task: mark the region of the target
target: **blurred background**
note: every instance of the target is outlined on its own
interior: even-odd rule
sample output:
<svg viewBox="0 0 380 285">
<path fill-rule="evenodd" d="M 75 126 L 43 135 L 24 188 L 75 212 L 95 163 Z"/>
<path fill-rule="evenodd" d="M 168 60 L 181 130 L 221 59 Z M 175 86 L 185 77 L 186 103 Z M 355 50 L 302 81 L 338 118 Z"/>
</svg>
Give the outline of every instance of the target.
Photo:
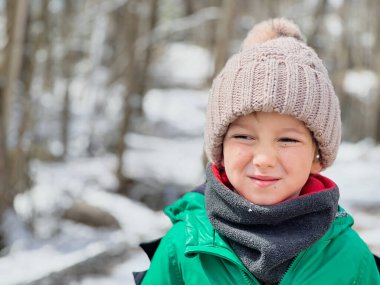
<svg viewBox="0 0 380 285">
<path fill-rule="evenodd" d="M 1 284 L 133 284 L 131 271 L 145 269 L 150 263 L 137 248 L 138 243 L 162 236 L 171 225 L 159 210 L 204 181 L 203 130 L 208 91 L 213 78 L 220 70 L 230 55 L 238 51 L 242 40 L 255 23 L 271 17 L 285 17 L 294 20 L 301 28 L 309 45 L 315 49 L 328 69 L 341 103 L 343 127 L 343 141 L 336 164 L 324 173 L 337 182 L 341 191 L 341 204 L 352 213 L 356 221 L 356 228 L 374 253 L 380 254 L 380 85 L 380 2 L 375 0 L 323 0 L 289 1 L 205 0 L 0 0 L 0 260 Z"/>
</svg>

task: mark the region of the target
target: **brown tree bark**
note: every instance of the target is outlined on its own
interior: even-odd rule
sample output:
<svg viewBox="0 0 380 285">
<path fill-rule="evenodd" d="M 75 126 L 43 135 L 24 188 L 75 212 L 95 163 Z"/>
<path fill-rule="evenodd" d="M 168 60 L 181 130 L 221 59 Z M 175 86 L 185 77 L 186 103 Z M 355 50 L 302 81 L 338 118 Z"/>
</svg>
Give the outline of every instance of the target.
<svg viewBox="0 0 380 285">
<path fill-rule="evenodd" d="M 119 192 L 123 192 L 123 186 L 125 182 L 123 160 L 123 155 L 126 150 L 124 139 L 128 131 L 132 111 L 130 103 L 131 103 L 131 99 L 136 93 L 136 63 L 135 58 L 136 52 L 135 45 L 138 35 L 138 28 L 139 18 L 137 12 L 138 1 L 128 1 L 124 8 L 126 24 L 124 27 L 126 43 L 125 44 L 128 63 L 126 69 L 125 84 L 127 88 L 124 96 L 123 109 L 123 114 L 120 126 L 119 135 L 116 152 L 118 161 L 118 167 L 117 165 L 116 175 L 119 182 Z"/>
<path fill-rule="evenodd" d="M 378 84 L 376 92 L 376 103 L 375 107 L 376 109 L 374 121 L 375 121 L 374 127 L 375 131 L 375 135 L 374 140 L 375 138 L 376 143 L 380 144 L 380 59 L 379 61 L 380 55 L 380 36 L 375 36 L 375 42 L 372 55 L 377 60 L 373 61 L 375 71 L 378 77 Z M 380 8 L 380 2 L 375 0 L 370 0 L 369 9 L 372 13 L 371 21 L 372 21 L 371 25 L 373 28 L 373 34 L 376 35 L 380 35 L 380 22 L 379 18 L 377 14 Z"/>
<path fill-rule="evenodd" d="M 7 140 L 9 116 L 11 101 L 15 91 L 16 84 L 19 79 L 23 57 L 25 38 L 26 24 L 28 12 L 28 1 L 18 0 L 16 1 L 7 1 L 7 31 L 9 40 L 4 52 L 6 60 L 1 71 L 3 77 L 6 83 L 0 90 L 0 98 L 1 102 L 0 115 L 1 128 L 0 126 L 0 178 L 0 215 L 2 215 L 6 209 L 13 207 L 13 200 L 17 193 L 15 187 L 13 179 L 15 175 L 14 171 L 18 171 L 16 166 L 12 160 L 15 158 L 7 144 Z"/>
<path fill-rule="evenodd" d="M 317 35 L 320 33 L 327 6 L 328 2 L 327 0 L 320 0 L 316 9 L 313 16 L 313 25 L 311 33 L 307 36 L 307 40 L 308 44 L 309 45 L 314 48 L 315 48 L 318 54 L 321 50 L 317 41 Z"/>
<path fill-rule="evenodd" d="M 142 33 L 148 35 L 148 42 L 146 48 L 139 52 L 137 57 L 138 61 L 135 65 L 138 73 L 137 75 L 136 96 L 140 96 L 139 104 L 137 105 L 135 110 L 136 114 L 141 116 L 143 112 L 142 108 L 143 98 L 146 92 L 149 80 L 148 75 L 148 69 L 151 62 L 152 57 L 153 45 L 153 31 L 156 25 L 158 17 L 158 6 L 159 0 L 148 0 L 150 8 L 146 27 Z"/>
<path fill-rule="evenodd" d="M 46 90 L 52 91 L 54 83 L 54 70 L 53 65 L 54 67 L 53 50 L 53 45 L 51 39 L 52 18 L 49 10 L 49 6 L 50 0 L 42 0 L 42 12 L 40 20 L 44 25 L 43 30 L 41 34 L 40 44 L 40 48 L 46 51 L 46 59 L 44 63 L 43 72 L 43 89 Z"/>
<path fill-rule="evenodd" d="M 235 18 L 236 6 L 236 2 L 229 0 L 223 0 L 222 5 L 222 12 L 216 32 L 217 33 L 216 38 L 215 55 L 216 53 L 215 59 L 215 63 L 214 76 L 218 74 L 226 62 L 229 56 L 230 51 L 229 49 L 233 31 Z"/>
<path fill-rule="evenodd" d="M 61 117 L 61 137 L 63 148 L 62 158 L 65 158 L 68 152 L 69 146 L 69 131 L 71 120 L 71 107 L 70 90 L 69 88 L 71 83 L 72 77 L 73 68 L 76 62 L 76 58 L 72 49 L 71 44 L 71 40 L 75 27 L 73 26 L 74 20 L 74 4 L 73 0 L 66 0 L 64 6 L 64 12 L 62 16 L 61 31 L 62 40 L 64 47 L 65 52 L 62 61 L 62 75 L 66 82 L 65 91 L 63 101 L 63 105 Z"/>
</svg>

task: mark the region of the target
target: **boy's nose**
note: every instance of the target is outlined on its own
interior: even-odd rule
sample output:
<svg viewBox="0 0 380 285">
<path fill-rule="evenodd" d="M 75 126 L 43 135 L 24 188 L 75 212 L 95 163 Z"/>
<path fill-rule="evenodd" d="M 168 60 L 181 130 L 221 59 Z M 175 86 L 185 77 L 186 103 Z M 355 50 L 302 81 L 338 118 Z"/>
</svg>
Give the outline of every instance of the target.
<svg viewBox="0 0 380 285">
<path fill-rule="evenodd" d="M 253 151 L 252 163 L 256 166 L 261 168 L 265 168 L 274 167 L 275 165 L 276 160 L 276 156 L 274 151 L 270 149 L 264 149 L 260 148 L 262 149 L 257 149 Z"/>
</svg>

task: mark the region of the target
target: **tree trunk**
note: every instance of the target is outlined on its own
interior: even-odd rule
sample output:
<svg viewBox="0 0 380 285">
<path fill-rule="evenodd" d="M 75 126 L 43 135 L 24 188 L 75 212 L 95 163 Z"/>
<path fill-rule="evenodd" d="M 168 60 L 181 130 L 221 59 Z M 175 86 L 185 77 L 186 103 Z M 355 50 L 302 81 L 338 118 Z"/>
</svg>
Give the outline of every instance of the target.
<svg viewBox="0 0 380 285">
<path fill-rule="evenodd" d="M 66 85 L 64 97 L 63 102 L 63 106 L 61 120 L 62 125 L 61 126 L 61 137 L 63 149 L 62 156 L 64 159 L 67 155 L 69 147 L 69 136 L 70 116 L 70 105 L 71 103 L 70 98 L 69 85 L 70 80 L 66 78 Z"/>
<path fill-rule="evenodd" d="M 309 46 L 313 47 L 320 56 L 322 55 L 320 53 L 321 49 L 320 44 L 318 44 L 317 37 L 317 36 L 320 32 L 325 14 L 327 6 L 327 0 L 321 0 L 318 5 L 314 13 L 313 18 L 313 27 L 311 33 L 308 35 L 307 40 Z"/>
<path fill-rule="evenodd" d="M 119 192 L 123 192 L 123 187 L 125 180 L 124 176 L 123 155 L 126 150 L 124 139 L 128 131 L 131 115 L 131 105 L 130 107 L 131 97 L 136 96 L 135 92 L 136 90 L 136 76 L 135 69 L 136 65 L 135 58 L 135 45 L 138 34 L 138 24 L 137 1 L 129 1 L 125 7 L 126 11 L 126 24 L 123 28 L 126 34 L 126 52 L 128 61 L 125 80 L 126 84 L 126 92 L 123 104 L 123 115 L 120 127 L 117 149 L 118 167 L 117 165 L 116 175 L 119 182 Z"/>
<path fill-rule="evenodd" d="M 139 104 L 136 107 L 136 114 L 141 116 L 143 114 L 142 105 L 143 98 L 147 89 L 148 81 L 149 81 L 148 74 L 148 69 L 151 61 L 153 46 L 153 35 L 152 31 L 153 31 L 156 25 L 158 16 L 158 4 L 159 0 L 150 0 L 150 9 L 147 27 L 143 33 L 149 35 L 148 42 L 146 49 L 141 52 L 141 56 L 136 57 L 141 61 L 135 66 L 140 66 L 140 71 L 136 78 L 138 81 L 136 88 L 136 96 L 140 96 Z"/>
<path fill-rule="evenodd" d="M 375 121 L 374 127 L 375 131 L 375 139 L 376 143 L 380 144 L 380 59 L 379 61 L 380 55 L 380 40 L 379 36 L 375 37 L 375 44 L 374 44 L 372 56 L 376 59 L 373 63 L 374 63 L 374 68 L 377 75 L 378 81 L 377 89 L 375 94 L 376 98 L 376 105 L 375 118 L 372 119 Z M 377 15 L 378 10 L 379 12 L 380 7 L 380 3 L 375 0 L 371 0 L 370 3 L 370 11 L 373 11 L 371 19 L 374 22 L 370 24 L 374 29 L 373 34 L 375 35 L 379 35 L 380 32 L 380 21 Z"/>
<path fill-rule="evenodd" d="M 0 90 L 1 103 L 0 116 L 1 125 L 0 130 L 1 141 L 0 152 L 0 215 L 2 215 L 6 209 L 13 207 L 13 201 L 17 191 L 11 186 L 15 186 L 12 180 L 14 174 L 12 170 L 17 171 L 14 164 L 12 152 L 9 148 L 7 142 L 8 128 L 11 98 L 14 96 L 16 84 L 19 79 L 23 56 L 25 35 L 28 7 L 28 1 L 20 0 L 7 2 L 7 29 L 9 40 L 4 53 L 6 58 L 2 74 L 5 79 L 5 88 Z"/>
<path fill-rule="evenodd" d="M 230 51 L 229 49 L 233 31 L 234 25 L 235 16 L 236 8 L 236 2 L 229 0 L 223 0 L 222 9 L 222 13 L 217 30 L 215 54 L 216 54 L 215 61 L 214 78 L 218 74 L 225 64 L 229 56 Z"/>
<path fill-rule="evenodd" d="M 21 114 L 19 127 L 17 137 L 17 144 L 15 149 L 12 153 L 12 167 L 11 169 L 12 173 L 10 177 L 11 181 L 11 187 L 15 193 L 19 193 L 23 192 L 30 187 L 30 181 L 28 171 L 29 150 L 30 144 L 25 142 L 25 135 L 30 132 L 33 120 L 32 119 L 32 109 L 31 90 L 34 73 L 35 61 L 38 41 L 38 37 L 37 35 L 34 41 L 30 36 L 31 32 L 26 29 L 26 35 L 24 38 L 24 46 L 28 46 L 28 52 L 23 52 L 22 64 L 22 68 L 19 75 L 22 88 L 23 86 L 20 96 L 20 114 Z M 26 27 L 29 27 L 30 19 L 27 22 Z"/>
<path fill-rule="evenodd" d="M 74 18 L 74 9 L 72 0 L 67 0 L 69 1 L 65 1 L 65 6 L 63 16 L 62 27 L 62 40 L 64 47 L 65 53 L 63 58 L 62 67 L 62 74 L 65 81 L 65 92 L 63 100 L 63 104 L 61 116 L 61 137 L 63 148 L 62 158 L 65 158 L 68 152 L 69 146 L 69 131 L 71 119 L 70 104 L 71 106 L 70 93 L 70 87 L 72 72 L 75 61 L 71 45 L 71 37 L 73 36 L 74 26 L 73 28 Z"/>
<path fill-rule="evenodd" d="M 52 18 L 49 11 L 49 6 L 50 0 L 42 0 L 42 7 L 41 21 L 44 25 L 43 33 L 41 35 L 41 42 L 40 47 L 46 51 L 46 59 L 44 63 L 43 72 L 43 82 L 42 86 L 43 90 L 47 90 L 52 91 L 54 83 L 54 72 L 53 45 L 51 39 L 52 33 L 50 32 L 52 25 Z"/>
<path fill-rule="evenodd" d="M 195 14 L 195 5 L 194 0 L 184 0 L 183 3 L 184 1 L 184 5 L 185 11 L 184 12 L 185 16 L 189 16 L 193 14 L 194 12 Z"/>
<path fill-rule="evenodd" d="M 213 52 L 213 48 L 215 47 L 216 43 L 216 32 L 218 25 L 218 20 L 211 20 L 207 22 L 209 23 L 205 23 L 206 27 L 206 31 L 208 39 L 207 40 L 205 46 L 210 52 Z M 221 6 L 221 0 L 211 0 L 210 3 L 212 7 L 217 7 Z"/>
</svg>

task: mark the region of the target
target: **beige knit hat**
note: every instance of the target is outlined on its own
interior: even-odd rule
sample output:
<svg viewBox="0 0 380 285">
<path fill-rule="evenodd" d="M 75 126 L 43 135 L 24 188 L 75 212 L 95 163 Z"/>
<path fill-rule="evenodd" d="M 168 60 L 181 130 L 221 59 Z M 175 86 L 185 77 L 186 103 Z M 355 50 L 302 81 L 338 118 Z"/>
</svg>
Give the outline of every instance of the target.
<svg viewBox="0 0 380 285">
<path fill-rule="evenodd" d="M 318 144 L 320 159 L 323 168 L 330 166 L 336 157 L 341 137 L 341 124 L 339 103 L 326 69 L 314 50 L 303 41 L 301 33 L 296 25 L 287 19 L 273 19 L 261 23 L 255 26 L 244 41 L 240 52 L 232 56 L 218 76 L 214 79 L 210 93 L 207 111 L 205 134 L 205 150 L 210 161 L 220 167 L 222 159 L 222 147 L 224 136 L 229 126 L 237 117 L 249 114 L 256 111 L 275 112 L 291 115 L 300 120 L 309 128 Z"/>
</svg>

